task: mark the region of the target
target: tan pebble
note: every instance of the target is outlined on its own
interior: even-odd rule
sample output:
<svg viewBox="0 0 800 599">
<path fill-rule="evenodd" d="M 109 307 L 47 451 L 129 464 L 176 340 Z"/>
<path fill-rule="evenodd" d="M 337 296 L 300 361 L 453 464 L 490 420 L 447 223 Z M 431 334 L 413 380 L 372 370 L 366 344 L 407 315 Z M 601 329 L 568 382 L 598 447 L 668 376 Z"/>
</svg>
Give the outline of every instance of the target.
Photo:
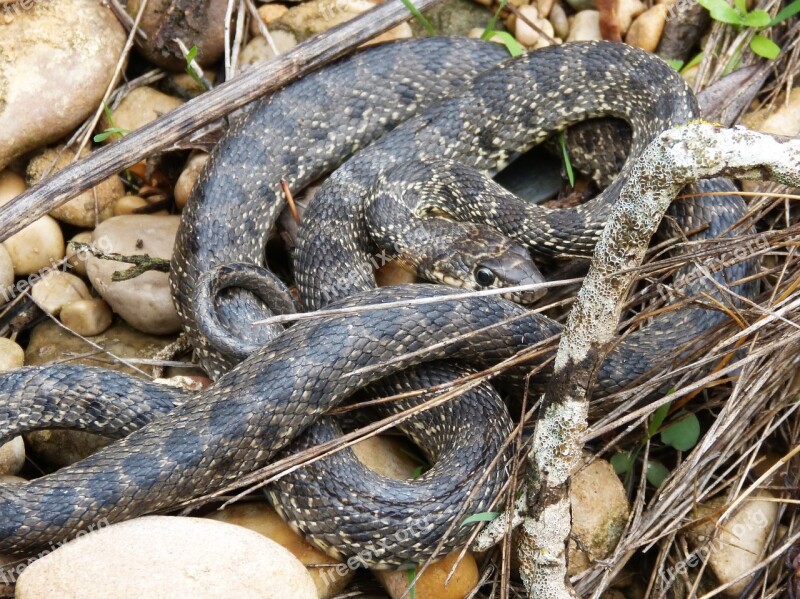
<svg viewBox="0 0 800 599">
<path fill-rule="evenodd" d="M 420 463 L 410 457 L 405 445 L 393 438 L 382 436 L 374 436 L 364 439 L 351 447 L 359 461 L 378 474 L 400 480 L 412 478 Z"/>
<path fill-rule="evenodd" d="M 699 64 L 684 70 L 681 70 L 681 75 L 690 87 L 694 87 L 699 70 Z"/>
<path fill-rule="evenodd" d="M 758 491 L 743 502 L 738 510 L 722 523 L 717 522 L 720 516 L 726 510 L 727 503 L 724 498 L 716 498 L 697 506 L 696 510 L 699 523 L 688 530 L 688 537 L 691 545 L 698 551 L 702 550 L 701 554 L 721 585 L 732 584 L 722 593 L 726 596 L 739 597 L 758 575 L 756 565 L 762 560 L 779 514 L 780 503 L 775 501 L 774 495 L 767 491 Z M 713 534 L 714 542 L 708 543 Z"/>
<path fill-rule="evenodd" d="M 21 436 L 18 436 L 0 446 L 0 474 L 7 475 L 15 475 L 23 468 L 25 461 L 25 449 L 24 442 Z"/>
<path fill-rule="evenodd" d="M 117 107 L 112 112 L 113 126 L 104 115 L 97 131 L 99 133 L 111 127 L 115 127 L 122 130 L 133 131 L 178 107 L 183 104 L 183 100 L 163 93 L 152 88 L 144 86 L 133 89 L 125 96 Z M 108 139 L 112 140 L 114 136 Z"/>
<path fill-rule="evenodd" d="M 379 35 L 362 45 L 364 47 L 376 44 L 394 41 L 404 39 L 409 39 L 414 36 L 410 25 L 405 22 Z"/>
<path fill-rule="evenodd" d="M 574 575 L 586 569 L 598 560 L 605 559 L 616 546 L 623 530 L 630 510 L 624 487 L 609 461 L 599 459 L 580 469 L 574 477 L 570 494 L 573 517 L 573 531 L 569 546 L 568 575 Z"/>
<path fill-rule="evenodd" d="M 146 516 L 111 525 L 102 521 L 78 534 L 76 538 L 30 564 L 18 578 L 16 592 L 17 599 L 49 599 L 53 597 L 91 599 L 170 598 L 214 599 L 226 598 L 247 599 L 317 599 L 316 588 L 303 565 L 289 552 L 278 544 L 250 530 L 210 519 L 167 516 Z"/>
<path fill-rule="evenodd" d="M 118 176 L 112 176 L 64 204 L 52 210 L 49 214 L 58 220 L 75 226 L 89 228 L 110 217 L 113 213 L 113 202 L 124 195 L 124 188 Z M 74 150 L 60 146 L 44 150 L 30 161 L 27 168 L 27 176 L 28 184 L 32 186 L 40 181 L 43 177 L 51 175 L 72 163 L 74 158 Z M 86 157 L 90 152 L 85 148 L 80 157 Z"/>
<path fill-rule="evenodd" d="M 553 27 L 556 36 L 562 39 L 566 38 L 569 32 L 570 25 L 565 11 L 559 3 L 555 3 L 551 9 L 548 19 Z"/>
<path fill-rule="evenodd" d="M 750 128 L 764 133 L 787 136 L 795 136 L 800 135 L 800 88 L 792 88 L 788 100 L 783 96 L 771 106 L 749 113 L 743 118 L 742 123 Z"/>
<path fill-rule="evenodd" d="M 313 35 L 324 32 L 333 27 L 350 20 L 360 14 L 374 8 L 375 3 L 369 0 L 311 0 L 292 6 L 278 21 L 282 28 L 286 28 L 294 34 L 298 41 L 302 41 Z"/>
<path fill-rule="evenodd" d="M 244 71 L 249 66 L 273 58 L 275 55 L 265 38 L 259 35 L 250 40 L 241 53 L 239 59 L 239 67 L 240 71 Z M 271 36 L 279 53 L 283 54 L 297 44 L 297 40 L 292 33 L 281 30 L 271 31 Z"/>
<path fill-rule="evenodd" d="M 647 7 L 644 3 L 639 0 L 616 0 L 615 5 L 615 11 L 621 35 L 624 35 L 629 29 L 633 20 L 645 11 Z"/>
<path fill-rule="evenodd" d="M 650 52 L 654 52 L 660 40 L 664 27 L 668 10 L 668 6 L 663 4 L 658 4 L 645 11 L 635 19 L 631 25 L 625 38 L 626 43 L 643 49 Z"/>
<path fill-rule="evenodd" d="M 415 584 L 415 595 L 417 599 L 462 599 L 468 595 L 478 583 L 479 578 L 477 565 L 473 556 L 468 551 L 463 557 L 456 567 L 449 584 L 444 585 L 458 559 L 460 552 L 456 551 L 437 562 L 431 564 L 421 574 Z M 393 599 L 410 596 L 408 574 L 407 570 L 372 571 Z"/>
<path fill-rule="evenodd" d="M 4 337 L 0 337 L 0 373 L 7 372 L 23 366 L 24 362 L 24 351 L 20 345 L 10 339 Z"/>
<path fill-rule="evenodd" d="M 0 244 L 0 298 L 2 298 L 2 302 L 8 301 L 13 298 L 14 272 L 14 267 L 10 256 L 4 245 Z"/>
<path fill-rule="evenodd" d="M 397 261 L 391 261 L 381 267 L 376 273 L 376 279 L 378 286 L 384 286 L 399 285 L 409 283 L 414 283 L 417 279 L 416 274 Z"/>
<path fill-rule="evenodd" d="M 28 482 L 25 478 L 15 475 L 0 475 L 0 484 L 16 484 Z M 2 563 L 4 556 L 0 553 L 0 565 Z"/>
<path fill-rule="evenodd" d="M 324 599 L 340 593 L 355 574 L 355 570 L 349 568 L 339 560 L 329 556 L 320 549 L 310 544 L 281 519 L 272 507 L 265 503 L 237 503 L 207 516 L 212 519 L 237 525 L 259 533 L 280 544 L 304 564 L 339 564 L 338 572 L 336 567 L 320 568 L 308 568 L 308 572 L 314 581 L 319 599 Z"/>
<path fill-rule="evenodd" d="M 12 159 L 71 135 L 78 126 L 96 111 L 112 77 L 126 38 L 125 31 L 108 5 L 94 0 L 19 0 L 0 16 L 0 142 L 0 170 Z"/>
<path fill-rule="evenodd" d="M 70 272 L 85 278 L 87 276 L 86 269 L 86 260 L 88 256 L 88 252 L 79 250 L 73 247 L 68 242 L 66 250 L 67 263 L 71 266 Z M 83 231 L 73 236 L 70 240 L 78 243 L 91 244 L 92 236 L 92 231 Z"/>
<path fill-rule="evenodd" d="M 70 273 L 57 270 L 50 270 L 33 283 L 31 293 L 33 299 L 41 308 L 54 315 L 58 315 L 63 307 L 67 304 L 78 300 L 91 298 L 91 294 L 85 283 L 78 277 Z"/>
<path fill-rule="evenodd" d="M 270 3 L 262 5 L 258 9 L 258 14 L 264 24 L 268 26 L 285 14 L 288 10 L 287 6 L 280 4 Z M 260 35 L 260 30 L 256 22 L 252 21 L 250 25 L 251 34 L 254 36 Z"/>
<path fill-rule="evenodd" d="M 547 18 L 549 15 L 556 0 L 536 0 L 536 7 L 541 18 Z"/>
<path fill-rule="evenodd" d="M 595 10 L 584 10 L 577 13 L 572 19 L 569 33 L 566 40 L 568 42 L 575 41 L 602 40 L 599 23 L 599 11 Z"/>
<path fill-rule="evenodd" d="M 187 94 L 193 97 L 207 91 L 203 84 L 196 81 L 192 76 L 187 73 L 173 73 L 169 78 L 171 86 L 180 90 L 183 94 Z M 216 80 L 216 72 L 207 70 L 204 73 L 205 79 L 214 84 Z"/>
<path fill-rule="evenodd" d="M 523 45 L 527 47 L 543 47 L 551 44 L 549 40 L 538 31 L 525 22 L 521 17 L 516 18 L 515 38 Z M 554 30 L 549 21 L 539 18 L 538 11 L 535 6 L 529 5 L 520 8 L 519 13 L 541 29 L 545 34 L 551 38 L 554 36 Z"/>
<path fill-rule="evenodd" d="M 174 197 L 176 206 L 182 209 L 186 204 L 196 181 L 204 166 L 208 159 L 208 154 L 204 152 L 196 152 L 190 156 L 174 187 Z"/>
<path fill-rule="evenodd" d="M 530 4 L 530 0 L 509 0 L 509 2 L 508 3 L 518 8 Z"/>
<path fill-rule="evenodd" d="M 82 336 L 94 336 L 100 334 L 109 328 L 112 323 L 113 317 L 112 310 L 106 302 L 98 298 L 75 301 L 67 304 L 61 309 L 60 318 L 61 322 L 71 330 Z"/>
<path fill-rule="evenodd" d="M 136 211 L 149 206 L 148 202 L 145 199 L 138 196 L 126 195 L 115 202 L 113 211 L 115 216 L 136 214 Z"/>
<path fill-rule="evenodd" d="M 61 229 L 56 220 L 49 216 L 43 216 L 3 242 L 14 268 L 14 273 L 18 276 L 31 274 L 50 267 L 64 257 L 65 248 L 63 236 Z M 25 190 L 25 181 L 18 175 L 9 171 L 5 171 L 0 174 L 0 206 L 4 205 Z"/>
</svg>

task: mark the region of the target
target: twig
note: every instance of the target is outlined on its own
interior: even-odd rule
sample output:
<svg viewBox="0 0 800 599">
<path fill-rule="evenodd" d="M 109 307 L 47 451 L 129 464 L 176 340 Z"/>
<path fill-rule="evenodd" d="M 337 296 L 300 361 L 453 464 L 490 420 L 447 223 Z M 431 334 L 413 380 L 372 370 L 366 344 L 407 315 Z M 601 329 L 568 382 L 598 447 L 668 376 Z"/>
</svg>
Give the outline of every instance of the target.
<svg viewBox="0 0 800 599">
<path fill-rule="evenodd" d="M 597 245 L 590 270 L 578 295 L 561 338 L 552 375 L 533 437 L 529 457 L 531 476 L 527 487 L 529 514 L 522 523 L 518 552 L 521 576 L 530 597 L 572 598 L 576 596 L 566 579 L 566 544 L 571 526 L 569 491 L 570 478 L 580 464 L 584 436 L 587 429 L 588 401 L 601 363 L 611 346 L 627 294 L 635 278 L 632 271 L 642 263 L 649 242 L 670 203 L 684 185 L 705 177 L 728 176 L 743 178 L 769 178 L 789 185 L 800 186 L 800 140 L 784 140 L 742 129 L 727 130 L 705 124 L 691 124 L 664 133 L 650 145 L 635 166 Z"/>
<path fill-rule="evenodd" d="M 242 107 L 248 103 L 337 58 L 370 39 L 408 19 L 410 14 L 401 0 L 390 0 L 340 25 L 301 43 L 289 51 L 263 63 L 254 66 L 239 76 L 196 98 L 56 173 L 7 203 L 0 212 L 0 240 L 4 240 L 24 227 L 108 177 L 175 143 L 187 135 Z M 438 4 L 442 0 L 414 0 L 416 8 L 426 10 Z"/>
<path fill-rule="evenodd" d="M 296 206 L 293 195 L 287 181 L 285 179 L 281 179 L 281 187 L 285 197 L 293 218 L 296 224 L 300 225 L 300 218 Z"/>
<path fill-rule="evenodd" d="M 142 255 L 123 255 L 116 253 L 104 253 L 98 250 L 89 244 L 72 241 L 68 244 L 80 252 L 86 251 L 91 253 L 95 257 L 100 259 L 127 263 L 135 265 L 130 268 L 119 271 L 115 271 L 112 275 L 112 281 L 116 282 L 128 280 L 139 276 L 149 271 L 168 273 L 170 269 L 170 260 L 156 257 L 152 257 L 146 254 Z"/>
</svg>

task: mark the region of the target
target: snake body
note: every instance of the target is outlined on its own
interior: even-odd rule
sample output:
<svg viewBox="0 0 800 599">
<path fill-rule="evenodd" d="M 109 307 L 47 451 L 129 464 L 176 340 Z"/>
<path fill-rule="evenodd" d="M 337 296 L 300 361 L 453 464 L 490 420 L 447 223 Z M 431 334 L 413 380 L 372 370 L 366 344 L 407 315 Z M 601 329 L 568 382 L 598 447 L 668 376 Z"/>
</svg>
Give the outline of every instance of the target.
<svg viewBox="0 0 800 599">
<path fill-rule="evenodd" d="M 230 261 L 260 265 L 268 231 L 281 205 L 280 178 L 295 190 L 333 168 L 346 157 L 482 70 L 491 70 L 452 98 L 444 100 L 378 140 L 330 178 L 307 213 L 296 273 L 306 307 L 324 305 L 352 290 L 355 295 L 334 305 L 346 306 L 436 298 L 447 291 L 427 286 L 373 290 L 372 272 L 361 262 L 370 250 L 364 234 L 365 195 L 393 169 L 412 159 L 453 158 L 489 173 L 549 133 L 584 118 L 611 114 L 625 118 L 632 124 L 634 156 L 658 130 L 698 116 L 691 94 L 666 66 L 641 51 L 615 44 L 569 44 L 504 62 L 504 48 L 474 40 L 432 39 L 371 49 L 293 84 L 253 109 L 219 144 L 186 210 L 177 241 L 171 279 L 183 321 L 209 371 L 217 376 L 237 362 L 208 341 L 226 334 L 262 347 L 199 394 L 161 390 L 118 374 L 61 365 L 23 369 L 0 377 L 0 393 L 10 413 L 0 437 L 53 422 L 64 426 L 103 429 L 101 419 L 109 416 L 111 435 L 126 437 L 72 466 L 19 486 L 0 485 L 0 552 L 24 552 L 71 535 L 103 517 L 115 521 L 169 508 L 198 494 L 220 488 L 268 462 L 316 419 L 360 388 L 416 364 L 452 358 L 477 367 L 489 366 L 561 331 L 559 324 L 502 299 L 470 297 L 304 320 L 272 340 L 251 322 L 265 316 L 262 300 L 240 289 L 214 288 L 201 273 Z M 303 531 L 346 556 L 359 554 L 372 537 L 407 526 L 408 515 L 423 509 L 419 496 L 401 486 L 388 485 L 389 495 L 406 506 L 375 521 L 376 500 L 355 493 L 364 478 L 345 465 L 346 476 L 327 484 L 306 472 L 280 481 L 294 495 L 279 508 Z M 443 474 L 474 480 L 487 464 L 479 459 L 464 461 L 468 440 L 484 435 L 486 409 L 459 402 L 457 431 L 452 407 L 420 425 L 449 433 L 452 445 L 435 440 L 428 450 L 446 463 L 422 482 L 438 488 Z M 605 360 L 598 379 L 598 394 L 617 391 L 653 369 L 670 351 L 664 324 L 629 336 Z M 394 555 L 377 556 L 385 565 L 425 557 L 426 545 L 443 535 L 442 525 L 467 498 L 457 491 L 436 506 L 445 517 L 400 544 Z M 744 211 L 740 200 L 685 205 L 680 210 L 706 219 L 712 235 L 723 233 Z M 496 472 L 466 506 L 481 511 L 496 496 L 499 480 Z M 293 497 L 340 497 L 313 512 Z M 84 371 L 88 376 L 69 395 L 79 407 L 68 407 L 52 398 L 71 389 Z M 110 416 L 103 407 L 116 402 L 130 390 L 136 408 L 123 404 Z M 720 280 L 739 278 L 747 263 L 716 273 Z M 216 312 L 219 318 L 210 334 L 196 316 Z M 714 321 L 707 310 L 695 314 L 706 327 Z M 464 541 L 464 531 L 456 531 L 449 548 Z M 552 234 L 543 247 L 561 252 Z M 354 521 L 344 507 L 362 511 Z M 426 373 L 449 368 L 432 363 Z M 329 116 L 319 104 L 337 106 Z M 172 407 L 166 420 L 157 416 Z"/>
</svg>

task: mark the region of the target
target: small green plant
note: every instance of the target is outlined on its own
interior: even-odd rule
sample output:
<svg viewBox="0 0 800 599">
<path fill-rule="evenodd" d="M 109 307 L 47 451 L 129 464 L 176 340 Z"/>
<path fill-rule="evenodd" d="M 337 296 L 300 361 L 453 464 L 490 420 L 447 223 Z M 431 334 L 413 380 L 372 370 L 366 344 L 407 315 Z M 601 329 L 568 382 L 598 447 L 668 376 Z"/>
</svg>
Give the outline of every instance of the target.
<svg viewBox="0 0 800 599">
<path fill-rule="evenodd" d="M 497 518 L 500 514 L 500 512 L 488 511 L 486 512 L 480 512 L 469 516 L 462 521 L 461 526 L 464 526 L 472 523 L 481 522 L 486 522 L 491 521 Z"/>
<path fill-rule="evenodd" d="M 495 29 L 500 13 L 507 4 L 507 0 L 501 0 L 497 9 L 489 21 L 480 38 L 489 42 L 495 37 L 499 39 L 507 49 L 512 57 L 521 56 L 525 51 L 524 47 L 509 33 L 504 31 L 498 31 Z"/>
<path fill-rule="evenodd" d="M 124 135 L 131 132 L 129 130 L 117 127 L 114 122 L 110 109 L 104 100 L 103 105 L 104 114 L 110 126 L 100 133 L 95 135 L 92 140 L 96 143 L 100 143 L 110 138 L 119 139 Z"/>
<path fill-rule="evenodd" d="M 702 59 L 704 54 L 703 52 L 700 52 L 687 62 L 685 64 L 684 61 L 675 59 L 667 59 L 666 62 L 674 69 L 679 72 L 684 73 L 689 69 L 695 66 L 700 63 Z"/>
<path fill-rule="evenodd" d="M 759 32 L 764 30 L 780 22 L 777 18 L 773 20 L 768 12 L 758 9 L 747 11 L 745 0 L 734 0 L 734 6 L 729 5 L 725 0 L 698 0 L 698 3 L 709 11 L 710 15 L 714 20 L 732 25 L 738 29 L 751 28 Z M 749 43 L 751 50 L 758 55 L 771 60 L 776 58 L 780 52 L 780 47 L 769 38 L 757 32 Z M 800 9 L 796 8 L 794 12 L 788 13 L 782 20 L 787 19 Z"/>
<path fill-rule="evenodd" d="M 571 187 L 574 188 L 575 182 L 574 174 L 569 157 L 568 151 L 566 145 L 566 141 L 563 132 L 558 132 L 558 140 L 561 147 L 565 168 L 569 182 Z"/>
<path fill-rule="evenodd" d="M 672 422 L 662 428 L 672 405 L 668 403 L 661 406 L 652 414 L 644 439 L 629 451 L 615 454 L 611 457 L 610 461 L 618 475 L 625 475 L 625 482 L 628 483 L 633 472 L 636 461 L 647 443 L 660 432 L 660 439 L 663 444 L 679 451 L 688 451 L 695 446 L 699 438 L 701 430 L 699 421 L 695 414 L 682 411 L 678 412 Z M 662 464 L 656 460 L 648 459 L 645 472 L 648 482 L 658 488 L 669 475 L 669 470 Z"/>
<path fill-rule="evenodd" d="M 415 585 L 416 573 L 416 568 L 412 567 L 406 570 L 407 580 L 410 587 L 409 592 L 410 599 L 416 599 L 416 589 Z"/>
<path fill-rule="evenodd" d="M 423 26 L 426 30 L 429 35 L 434 36 L 436 35 L 436 30 L 430 22 L 413 4 L 410 0 L 402 0 L 403 3 L 409 11 Z"/>
<path fill-rule="evenodd" d="M 198 53 L 198 49 L 196 45 L 193 45 L 186 54 L 185 58 L 186 62 L 186 66 L 185 70 L 199 86 L 204 87 L 206 86 L 203 82 L 194 65 L 194 61 Z"/>
</svg>

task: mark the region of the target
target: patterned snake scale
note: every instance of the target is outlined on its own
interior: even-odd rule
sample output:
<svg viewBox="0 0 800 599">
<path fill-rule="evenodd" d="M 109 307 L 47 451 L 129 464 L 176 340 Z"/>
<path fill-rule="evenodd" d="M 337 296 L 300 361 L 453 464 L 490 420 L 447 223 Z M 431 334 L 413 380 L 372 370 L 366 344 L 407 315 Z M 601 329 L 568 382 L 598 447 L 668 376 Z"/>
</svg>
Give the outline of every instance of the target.
<svg viewBox="0 0 800 599">
<path fill-rule="evenodd" d="M 306 216 L 296 272 L 306 306 L 322 305 L 348 291 L 357 293 L 333 305 L 351 306 L 426 298 L 453 291 L 427 285 L 374 290 L 373 276 L 359 265 L 365 250 L 359 222 L 366 205 L 365 193 L 380 179 L 391 183 L 390 169 L 412 158 L 455 158 L 488 173 L 554 130 L 592 116 L 619 115 L 633 125 L 633 154 L 662 129 L 697 117 L 697 108 L 689 91 L 660 60 L 627 46 L 599 43 L 567 44 L 507 61 L 503 47 L 473 40 L 433 38 L 372 48 L 303 79 L 255 106 L 218 145 L 184 214 L 173 261 L 172 282 L 182 319 L 204 365 L 216 377 L 236 361 L 216 351 L 195 315 L 213 312 L 199 305 L 210 300 L 203 273 L 226 262 L 262 264 L 265 241 L 283 202 L 278 182 L 284 177 L 295 191 L 336 167 L 346 157 L 406 120 L 329 178 Z M 167 509 L 187 499 L 221 487 L 266 464 L 320 416 L 370 383 L 396 374 L 392 389 L 452 379 L 466 372 L 437 362 L 446 358 L 478 369 L 491 365 L 560 332 L 559 324 L 499 298 L 461 298 L 301 321 L 276 338 L 250 323 L 269 314 L 253 294 L 226 288 L 216 300 L 216 312 L 230 336 L 260 348 L 201 393 L 187 393 L 100 369 L 62 365 L 21 369 L 0 378 L 4 438 L 35 428 L 60 427 L 92 430 L 121 439 L 80 462 L 25 484 L 0 486 L 0 553 L 24 553 L 72 535 L 104 517 L 112 522 Z M 383 565 L 423 560 L 459 510 L 480 511 L 497 495 L 500 472 L 480 484 L 484 491 L 467 500 L 463 489 L 445 491 L 446 478 L 476 479 L 498 448 L 486 430 L 487 419 L 501 440 L 509 427 L 493 415 L 505 408 L 486 388 L 477 400 L 467 395 L 409 426 L 409 432 L 438 463 L 421 478 L 422 494 L 393 483 L 382 483 L 398 508 L 376 519 L 377 483 L 370 487 L 349 461 L 342 475 L 295 475 L 279 482 L 293 492 L 280 509 L 324 547 L 335 547 L 343 556 L 355 555 L 426 511 L 435 514 L 391 555 L 374 555 Z M 605 360 L 599 376 L 598 395 L 619 390 L 660 365 L 674 348 L 670 327 L 713 326 L 723 317 L 700 308 L 678 312 L 680 321 L 655 323 L 626 337 Z M 721 235 L 743 214 L 744 205 L 737 199 L 675 203 L 679 223 L 704 221 L 707 236 Z M 742 277 L 752 265 L 743 263 L 715 274 L 721 282 Z M 339 497 L 311 517 L 308 502 L 332 496 Z M 488 71 L 449 100 L 433 103 L 482 71 Z M 447 547 L 463 544 L 470 527 L 457 528 Z M 428 369 L 399 375 L 408 366 L 431 362 Z M 415 425 L 433 432 L 429 441 L 414 432 Z M 718 295 L 713 284 L 701 281 L 692 291 L 708 288 Z M 354 209 L 344 218 L 330 206 Z M 340 517 L 344 506 L 361 515 Z M 518 382 L 525 369 L 508 374 Z M 449 447 L 439 434 L 456 438 Z M 303 442 L 319 442 L 314 431 Z"/>
</svg>

